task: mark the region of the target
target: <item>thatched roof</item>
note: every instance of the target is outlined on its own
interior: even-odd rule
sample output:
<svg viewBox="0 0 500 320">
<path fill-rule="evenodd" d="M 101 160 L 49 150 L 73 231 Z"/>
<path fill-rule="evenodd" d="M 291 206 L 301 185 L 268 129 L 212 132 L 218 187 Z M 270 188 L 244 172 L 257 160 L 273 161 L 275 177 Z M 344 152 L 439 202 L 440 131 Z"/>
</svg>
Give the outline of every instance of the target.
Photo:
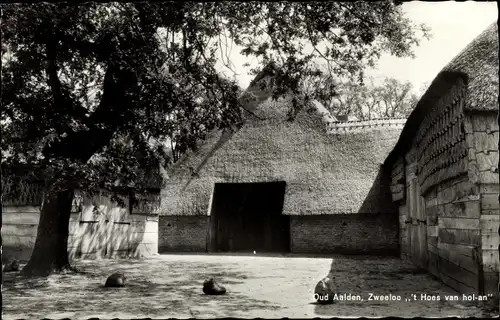
<svg viewBox="0 0 500 320">
<path fill-rule="evenodd" d="M 498 88 L 499 80 L 498 75 L 499 59 L 498 55 L 499 47 L 497 21 L 491 25 L 463 49 L 441 72 L 458 72 L 466 75 L 468 82 L 468 99 L 465 105 L 466 110 L 475 110 L 480 111 L 485 110 L 494 111 L 498 111 Z"/>
<path fill-rule="evenodd" d="M 292 122 L 287 119 L 291 100 L 287 98 L 274 101 L 265 95 L 271 92 L 265 88 L 250 87 L 247 93 L 252 92 L 257 98 L 246 103 L 247 108 L 256 116 L 248 116 L 242 128 L 236 131 L 213 131 L 196 152 L 189 152 L 168 171 L 167 187 L 162 191 L 162 205 L 159 214 L 170 215 L 206 215 L 214 183 L 225 182 L 259 182 L 286 181 L 287 185 L 283 213 L 289 215 L 396 212 L 390 197 L 389 185 L 381 171 L 381 164 L 396 142 L 405 120 L 379 120 L 338 123 L 320 103 L 313 101 L 302 109 Z M 261 75 L 259 79 L 267 79 Z"/>
<path fill-rule="evenodd" d="M 385 161 L 386 166 L 392 164 L 398 156 L 407 152 L 411 146 L 413 138 L 425 116 L 433 109 L 441 96 L 456 83 L 458 79 L 462 79 L 467 86 L 467 92 L 464 111 L 485 111 L 498 112 L 499 79 L 498 72 L 499 65 L 498 56 L 499 47 L 498 42 L 498 27 L 496 22 L 491 25 L 470 43 L 438 74 L 417 104 L 415 108 L 408 118 L 407 123 L 401 134 L 400 138 L 394 149 Z"/>
</svg>

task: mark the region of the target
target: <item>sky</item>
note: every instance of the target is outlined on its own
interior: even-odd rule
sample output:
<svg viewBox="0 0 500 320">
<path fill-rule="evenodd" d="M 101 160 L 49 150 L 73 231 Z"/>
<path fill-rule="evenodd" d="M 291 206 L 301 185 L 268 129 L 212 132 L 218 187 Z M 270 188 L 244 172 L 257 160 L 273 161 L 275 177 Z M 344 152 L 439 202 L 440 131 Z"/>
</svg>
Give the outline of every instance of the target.
<svg viewBox="0 0 500 320">
<path fill-rule="evenodd" d="M 428 40 L 422 39 L 420 46 L 414 49 L 416 59 L 394 57 L 387 54 L 381 56 L 376 70 L 367 70 L 366 75 L 374 77 L 376 81 L 387 77 L 392 77 L 402 81 L 410 81 L 418 92 L 424 90 L 444 66 L 448 63 L 471 41 L 492 23 L 498 19 L 498 12 L 496 2 L 477 2 L 473 1 L 461 2 L 450 1 L 432 2 L 413 1 L 402 4 L 402 9 L 406 16 L 417 24 L 424 23 L 431 29 L 432 37 Z M 237 73 L 236 78 L 242 88 L 246 88 L 254 76 L 248 74 L 249 69 L 242 66 L 249 59 L 240 55 L 237 48 L 233 48 L 230 55 L 234 65 L 233 69 Z M 230 76 L 233 72 L 225 72 Z"/>
<path fill-rule="evenodd" d="M 386 55 L 381 58 L 379 62 L 378 70 L 370 72 L 371 76 L 380 77 L 388 76 L 405 81 L 410 81 L 417 88 L 430 83 L 443 67 L 447 64 L 478 35 L 492 23 L 498 19 L 497 2 L 477 2 L 473 1 L 463 2 L 446 1 L 440 2 L 431 2 L 411 1 L 403 4 L 402 8 L 406 15 L 416 23 L 424 23 L 431 28 L 432 39 L 421 41 L 420 46 L 415 49 L 416 59 L 402 59 Z"/>
</svg>

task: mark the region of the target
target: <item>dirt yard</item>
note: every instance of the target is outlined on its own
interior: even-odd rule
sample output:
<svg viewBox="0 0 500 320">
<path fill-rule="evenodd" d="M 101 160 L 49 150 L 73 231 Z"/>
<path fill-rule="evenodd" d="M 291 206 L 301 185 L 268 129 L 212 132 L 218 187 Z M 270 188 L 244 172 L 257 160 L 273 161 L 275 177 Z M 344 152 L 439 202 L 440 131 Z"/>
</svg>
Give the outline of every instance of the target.
<svg viewBox="0 0 500 320">
<path fill-rule="evenodd" d="M 320 258 L 287 256 L 163 255 L 144 260 L 78 260 L 75 265 L 85 273 L 78 274 L 55 275 L 43 280 L 32 280 L 20 278 L 17 272 L 4 274 L 3 298 L 3 319 L 24 318 L 69 318 L 73 319 L 94 317 L 103 318 L 193 318 L 234 317 L 252 318 L 303 317 L 366 317 L 396 316 L 403 317 L 490 316 L 471 304 L 461 301 L 446 301 L 444 296 L 455 292 L 409 264 L 397 259 L 366 257 L 336 257 Z M 338 294 L 360 295 L 364 301 L 337 301 L 330 305 L 317 305 L 314 300 L 314 286 L 330 272 L 335 281 Z M 203 280 L 214 276 L 229 292 L 222 296 L 206 296 L 201 291 Z M 106 277 L 117 270 L 126 273 L 128 284 L 125 288 L 111 289 L 103 287 Z M 370 294 L 400 296 L 403 301 L 368 301 Z M 420 293 L 435 297 L 440 296 L 440 301 L 420 301 Z M 413 294 L 417 294 L 417 300 L 406 301 Z"/>
</svg>

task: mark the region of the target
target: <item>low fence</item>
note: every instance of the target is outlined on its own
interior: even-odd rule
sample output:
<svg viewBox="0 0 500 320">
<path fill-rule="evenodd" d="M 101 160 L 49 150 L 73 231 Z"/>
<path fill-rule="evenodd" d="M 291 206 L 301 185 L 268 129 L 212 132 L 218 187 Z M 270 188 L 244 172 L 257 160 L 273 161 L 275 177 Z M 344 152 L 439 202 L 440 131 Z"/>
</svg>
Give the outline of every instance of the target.
<svg viewBox="0 0 500 320">
<path fill-rule="evenodd" d="M 69 225 L 68 252 L 71 259 L 78 258 L 145 257 L 158 253 L 158 216 L 150 204 L 154 201 L 146 198 L 146 205 L 131 206 L 129 201 L 124 202 L 128 204 L 124 208 L 112 201 L 107 197 L 100 194 L 91 198 L 83 198 L 79 204 L 73 207 Z M 18 206 L 8 205 L 2 207 L 2 239 L 3 255 L 12 256 L 20 260 L 28 260 L 34 247 L 40 215 L 40 206 Z"/>
</svg>

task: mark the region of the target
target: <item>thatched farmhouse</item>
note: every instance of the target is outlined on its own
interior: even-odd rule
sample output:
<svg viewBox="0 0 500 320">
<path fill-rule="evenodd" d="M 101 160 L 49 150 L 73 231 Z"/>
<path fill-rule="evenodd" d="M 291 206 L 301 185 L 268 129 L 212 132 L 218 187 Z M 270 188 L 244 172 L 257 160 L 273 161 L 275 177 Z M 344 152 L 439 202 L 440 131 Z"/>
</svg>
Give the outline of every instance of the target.
<svg viewBox="0 0 500 320">
<path fill-rule="evenodd" d="M 186 154 L 169 170 L 165 188 L 161 192 L 161 205 L 159 221 L 159 252 L 191 251 L 196 252 L 273 252 L 317 253 L 321 252 L 399 254 L 398 215 L 397 206 L 391 201 L 389 180 L 380 167 L 394 146 L 406 119 L 392 119 L 352 122 L 337 122 L 322 105 L 315 101 L 303 108 L 293 121 L 288 119 L 288 99 L 272 101 L 270 86 L 272 73 L 266 68 L 253 82 L 242 97 L 242 104 L 247 111 L 244 125 L 237 131 L 213 131 L 197 151 Z"/>
<path fill-rule="evenodd" d="M 415 263 L 427 269 L 447 284 L 461 292 L 490 294 L 497 293 L 499 266 L 499 182 L 498 163 L 499 129 L 497 118 L 499 108 L 498 101 L 498 32 L 496 22 L 474 40 L 438 74 L 409 117 L 396 146 L 385 161 L 385 167 L 391 176 L 392 199 L 399 209 L 401 252 Z"/>
</svg>

